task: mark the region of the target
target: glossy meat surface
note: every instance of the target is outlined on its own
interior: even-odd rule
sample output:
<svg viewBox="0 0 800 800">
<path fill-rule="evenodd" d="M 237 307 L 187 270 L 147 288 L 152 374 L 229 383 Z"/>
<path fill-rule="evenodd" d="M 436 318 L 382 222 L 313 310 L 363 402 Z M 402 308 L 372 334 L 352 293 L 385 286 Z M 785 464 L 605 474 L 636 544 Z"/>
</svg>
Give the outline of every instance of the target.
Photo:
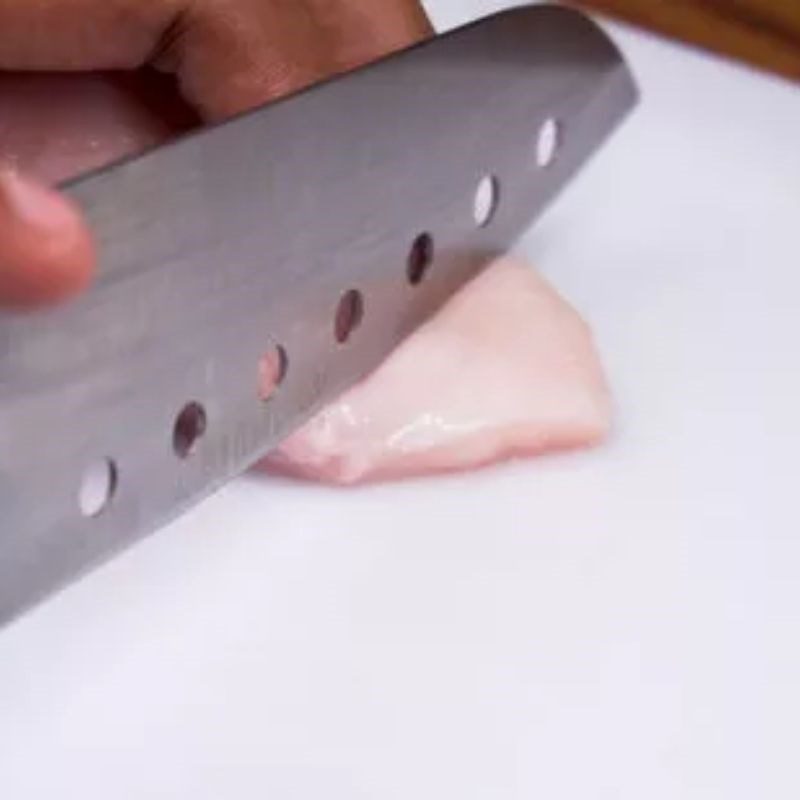
<svg viewBox="0 0 800 800">
<path fill-rule="evenodd" d="M 368 380 L 345 395 L 287 441 L 264 466 L 287 474 L 337 484 L 347 484 L 477 468 L 497 461 L 592 445 L 601 441 L 610 430 L 610 398 L 590 331 L 576 312 L 528 266 L 505 259 L 496 263 L 453 298 L 440 314 L 405 342 Z"/>
</svg>

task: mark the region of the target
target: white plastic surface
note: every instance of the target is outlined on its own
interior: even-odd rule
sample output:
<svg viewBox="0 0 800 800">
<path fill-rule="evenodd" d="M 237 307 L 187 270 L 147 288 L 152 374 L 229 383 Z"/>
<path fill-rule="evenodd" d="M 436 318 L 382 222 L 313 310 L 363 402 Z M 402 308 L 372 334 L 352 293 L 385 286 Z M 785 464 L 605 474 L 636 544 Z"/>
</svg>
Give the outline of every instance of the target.
<svg viewBox="0 0 800 800">
<path fill-rule="evenodd" d="M 258 480 L 242 480 L 197 511 L 0 634 L 0 795 L 11 800 L 65 798 L 132 800 L 300 799 L 517 800 L 795 800 L 800 794 L 796 757 L 800 696 L 800 88 L 615 28 L 642 84 L 645 105 L 526 241 L 523 249 L 594 323 L 619 399 L 618 431 L 603 451 L 505 467 L 478 475 L 356 491 L 336 491 Z M 440 24 L 451 25 L 505 4 L 430 0 Z"/>
</svg>

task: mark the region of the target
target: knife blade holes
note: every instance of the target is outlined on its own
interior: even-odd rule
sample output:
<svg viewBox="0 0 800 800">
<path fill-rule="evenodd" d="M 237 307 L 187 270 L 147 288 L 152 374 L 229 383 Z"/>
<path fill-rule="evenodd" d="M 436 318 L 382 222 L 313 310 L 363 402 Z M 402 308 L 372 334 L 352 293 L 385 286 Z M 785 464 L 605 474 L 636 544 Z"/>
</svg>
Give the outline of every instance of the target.
<svg viewBox="0 0 800 800">
<path fill-rule="evenodd" d="M 364 313 L 364 302 L 363 295 L 357 290 L 350 290 L 340 299 L 335 318 L 335 336 L 338 343 L 343 344 L 347 343 L 363 321 Z"/>
<path fill-rule="evenodd" d="M 177 416 L 173 432 L 173 448 L 176 455 L 183 460 L 194 454 L 198 444 L 207 431 L 207 415 L 203 406 L 195 402 L 186 405 Z"/>
<path fill-rule="evenodd" d="M 487 175 L 479 183 L 474 199 L 474 219 L 477 226 L 481 228 L 488 226 L 494 218 L 499 204 L 500 194 L 500 184 L 498 179 L 493 175 Z"/>
<path fill-rule="evenodd" d="M 536 163 L 539 168 L 544 169 L 549 167 L 554 163 L 561 145 L 562 135 L 562 126 L 555 118 L 548 118 L 541 126 L 538 133 L 536 145 Z"/>
<path fill-rule="evenodd" d="M 435 248 L 433 237 L 428 233 L 423 233 L 414 241 L 408 258 L 407 273 L 409 283 L 413 286 L 417 286 L 423 281 L 432 265 L 434 260 Z"/>
<path fill-rule="evenodd" d="M 91 518 L 97 517 L 105 511 L 111 503 L 116 492 L 118 484 L 118 471 L 115 462 L 110 459 L 100 459 L 89 466 L 83 475 L 78 498 L 80 510 L 84 517 Z"/>
<path fill-rule="evenodd" d="M 260 359 L 258 368 L 259 394 L 262 401 L 266 402 L 272 399 L 284 381 L 288 370 L 288 357 L 284 348 L 279 345 L 273 348 Z"/>
</svg>

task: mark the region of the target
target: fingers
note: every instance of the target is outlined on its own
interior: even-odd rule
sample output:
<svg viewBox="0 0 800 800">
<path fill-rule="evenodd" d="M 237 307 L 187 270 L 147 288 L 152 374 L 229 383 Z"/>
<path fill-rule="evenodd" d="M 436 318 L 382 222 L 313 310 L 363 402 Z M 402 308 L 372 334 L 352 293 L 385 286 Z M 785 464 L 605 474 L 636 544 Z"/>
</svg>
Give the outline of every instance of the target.
<svg viewBox="0 0 800 800">
<path fill-rule="evenodd" d="M 347 70 L 417 42 L 432 32 L 419 0 L 385 0 L 367 5 L 361 0 L 99 0 L 0 0 L 0 71 L 73 71 L 132 70 L 149 64 L 175 76 L 186 99 L 207 119 L 220 119 L 294 91 L 337 72 Z M 78 211 L 61 195 L 27 179 L 0 173 L 0 306 L 26 306 L 54 301 L 80 290 L 88 281 L 95 263 L 90 238 Z M 71 136 L 59 140 L 69 153 L 56 153 L 41 174 L 56 174 L 80 153 L 82 129 L 79 124 Z M 23 137 L 11 162 L 24 165 L 33 140 Z M 118 136 L 112 130 L 110 155 L 118 145 L 133 146 L 128 133 Z M 103 138 L 90 137 L 85 143 L 95 151 Z M 0 166 L 6 156 L 0 136 Z M 35 125 L 36 131 L 53 130 L 47 125 Z M 47 109 L 59 100 L 55 96 L 47 100 Z M 12 126 L 11 133 L 20 134 L 21 126 Z"/>
<path fill-rule="evenodd" d="M 51 189 L 10 172 L 1 172 L 0 177 L 0 308 L 24 308 L 53 302 L 73 295 L 88 283 L 94 264 L 94 255 L 89 233 L 77 209 L 65 198 Z"/>
<path fill-rule="evenodd" d="M 134 69 L 144 64 L 160 39 L 169 28 L 171 21 L 190 0 L 71 0 L 0 0 L 0 70 L 47 70 L 52 71 L 112 69 Z"/>
<path fill-rule="evenodd" d="M 134 69 L 150 63 L 176 75 L 187 98 L 208 118 L 218 119 L 291 92 L 338 71 L 349 69 L 425 38 L 432 30 L 418 0 L 383 0 L 368 7 L 361 0 L 137 0 L 0 0 L 0 70 L 91 70 Z"/>
<path fill-rule="evenodd" d="M 431 27 L 418 0 L 384 0 L 367 11 L 363 0 L 295 0 L 291 1 L 240 0 L 232 3 L 196 2 L 188 8 L 156 63 L 177 74 L 185 96 L 209 118 L 219 119 L 293 92 L 334 74 L 349 70 L 413 44 L 430 35 Z"/>
</svg>

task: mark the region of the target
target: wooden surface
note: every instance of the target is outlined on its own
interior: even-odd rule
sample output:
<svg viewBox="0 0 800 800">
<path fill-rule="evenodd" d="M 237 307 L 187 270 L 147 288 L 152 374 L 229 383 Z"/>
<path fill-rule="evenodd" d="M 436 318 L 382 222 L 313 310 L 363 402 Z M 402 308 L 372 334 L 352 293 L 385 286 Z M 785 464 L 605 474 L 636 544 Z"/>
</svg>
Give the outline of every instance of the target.
<svg viewBox="0 0 800 800">
<path fill-rule="evenodd" d="M 600 11 L 680 40 L 709 49 L 800 82 L 800 0 L 577 0 L 577 4 L 591 10 Z"/>
</svg>

